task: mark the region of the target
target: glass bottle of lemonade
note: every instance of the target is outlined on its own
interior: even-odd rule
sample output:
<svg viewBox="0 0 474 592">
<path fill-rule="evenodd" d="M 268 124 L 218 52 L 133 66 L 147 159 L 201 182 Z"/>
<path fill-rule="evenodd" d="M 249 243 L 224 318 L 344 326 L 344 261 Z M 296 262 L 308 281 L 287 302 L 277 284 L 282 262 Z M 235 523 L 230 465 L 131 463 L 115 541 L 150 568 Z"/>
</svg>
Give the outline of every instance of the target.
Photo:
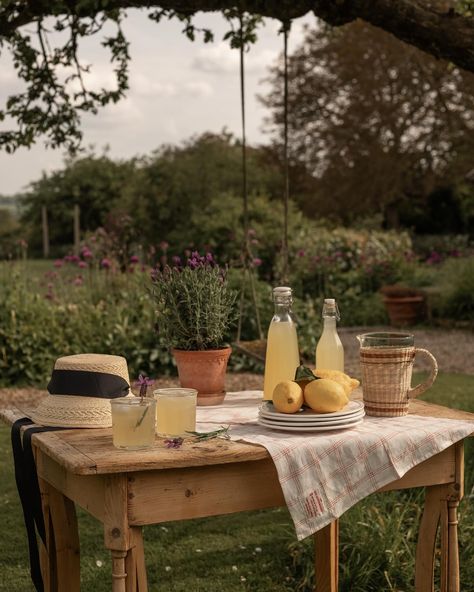
<svg viewBox="0 0 474 592">
<path fill-rule="evenodd" d="M 264 380 L 264 400 L 271 400 L 275 386 L 282 381 L 294 379 L 296 370 L 299 365 L 299 352 L 296 327 L 291 315 L 292 292 L 290 287 L 278 287 L 273 290 L 273 296 L 275 311 L 268 330 Z"/>
<path fill-rule="evenodd" d="M 323 331 L 316 347 L 316 361 L 315 359 L 316 368 L 325 369 L 338 370 L 344 372 L 344 350 L 341 341 L 337 332 L 336 324 L 340 319 L 339 311 L 335 299 L 325 299 L 324 302 L 322 315 L 323 319 Z"/>
</svg>

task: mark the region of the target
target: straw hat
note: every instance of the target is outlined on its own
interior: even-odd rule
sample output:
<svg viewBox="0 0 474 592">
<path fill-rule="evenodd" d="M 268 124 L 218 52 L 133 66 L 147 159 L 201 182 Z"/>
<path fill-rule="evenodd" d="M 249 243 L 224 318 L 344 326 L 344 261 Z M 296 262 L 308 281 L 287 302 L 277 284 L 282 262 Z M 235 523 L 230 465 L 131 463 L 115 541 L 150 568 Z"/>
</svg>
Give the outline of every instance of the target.
<svg viewBox="0 0 474 592">
<path fill-rule="evenodd" d="M 110 400 L 115 398 L 128 396 L 130 392 L 128 369 L 126 359 L 120 356 L 100 354 L 79 354 L 58 358 L 55 363 L 52 376 L 47 388 L 50 394 L 43 400 L 31 415 L 31 419 L 38 424 L 46 426 L 93 428 L 109 427 L 112 425 Z"/>
</svg>

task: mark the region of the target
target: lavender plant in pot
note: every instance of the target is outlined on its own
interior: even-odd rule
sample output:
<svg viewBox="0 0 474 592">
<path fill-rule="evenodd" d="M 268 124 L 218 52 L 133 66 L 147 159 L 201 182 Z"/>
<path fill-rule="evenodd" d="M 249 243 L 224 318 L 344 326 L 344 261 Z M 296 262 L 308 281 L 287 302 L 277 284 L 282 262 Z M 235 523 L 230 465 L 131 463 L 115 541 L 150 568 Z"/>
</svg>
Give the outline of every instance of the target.
<svg viewBox="0 0 474 592">
<path fill-rule="evenodd" d="M 210 253 L 202 257 L 198 252 L 194 252 L 183 265 L 178 258 L 174 258 L 175 266 L 164 265 L 156 268 L 152 275 L 152 290 L 156 308 L 158 330 L 172 351 L 177 365 L 181 387 L 195 388 L 198 392 L 198 405 L 213 405 L 222 403 L 225 396 L 224 384 L 228 360 L 232 351 L 230 346 L 225 343 L 225 337 L 237 317 L 236 294 L 228 285 L 225 269 L 219 266 Z"/>
</svg>

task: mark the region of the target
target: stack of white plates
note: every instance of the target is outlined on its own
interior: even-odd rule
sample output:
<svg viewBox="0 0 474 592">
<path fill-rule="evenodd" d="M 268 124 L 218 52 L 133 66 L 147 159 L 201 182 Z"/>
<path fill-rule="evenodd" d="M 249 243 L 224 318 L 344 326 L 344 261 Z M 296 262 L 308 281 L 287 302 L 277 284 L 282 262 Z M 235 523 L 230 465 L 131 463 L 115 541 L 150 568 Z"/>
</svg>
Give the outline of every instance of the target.
<svg viewBox="0 0 474 592">
<path fill-rule="evenodd" d="M 258 421 L 260 425 L 274 429 L 286 431 L 301 432 L 316 432 L 347 429 L 355 426 L 361 423 L 365 414 L 363 402 L 358 401 L 351 401 L 341 410 L 337 412 L 327 413 L 318 413 L 310 409 L 304 408 L 296 413 L 290 414 L 282 413 L 276 410 L 272 402 L 264 401 L 260 408 Z"/>
</svg>

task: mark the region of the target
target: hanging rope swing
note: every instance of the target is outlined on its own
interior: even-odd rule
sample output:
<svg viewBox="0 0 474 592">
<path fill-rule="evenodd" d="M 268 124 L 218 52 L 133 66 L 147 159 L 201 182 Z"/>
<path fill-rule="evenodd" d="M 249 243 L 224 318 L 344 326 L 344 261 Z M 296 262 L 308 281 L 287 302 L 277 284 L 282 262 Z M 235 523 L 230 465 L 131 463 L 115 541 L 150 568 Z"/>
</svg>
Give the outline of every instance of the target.
<svg viewBox="0 0 474 592">
<path fill-rule="evenodd" d="M 242 284 L 236 342 L 234 344 L 235 349 L 260 362 L 265 362 L 266 342 L 262 330 L 255 284 L 255 272 L 249 234 L 248 188 L 247 173 L 246 119 L 245 82 L 245 66 L 244 62 L 245 50 L 243 16 L 240 12 L 240 89 L 242 132 L 242 187 L 244 236 L 242 254 Z M 284 285 L 288 280 L 288 220 L 289 198 L 289 169 L 288 146 L 288 38 L 291 22 L 286 20 L 282 25 L 284 43 L 283 54 L 284 62 L 283 83 L 283 149 L 284 183 L 283 199 L 284 203 L 283 224 L 283 236 L 281 253 L 282 257 L 282 270 L 281 281 Z M 250 288 L 259 339 L 251 341 L 241 341 L 242 323 L 245 295 L 247 284 Z"/>
</svg>

